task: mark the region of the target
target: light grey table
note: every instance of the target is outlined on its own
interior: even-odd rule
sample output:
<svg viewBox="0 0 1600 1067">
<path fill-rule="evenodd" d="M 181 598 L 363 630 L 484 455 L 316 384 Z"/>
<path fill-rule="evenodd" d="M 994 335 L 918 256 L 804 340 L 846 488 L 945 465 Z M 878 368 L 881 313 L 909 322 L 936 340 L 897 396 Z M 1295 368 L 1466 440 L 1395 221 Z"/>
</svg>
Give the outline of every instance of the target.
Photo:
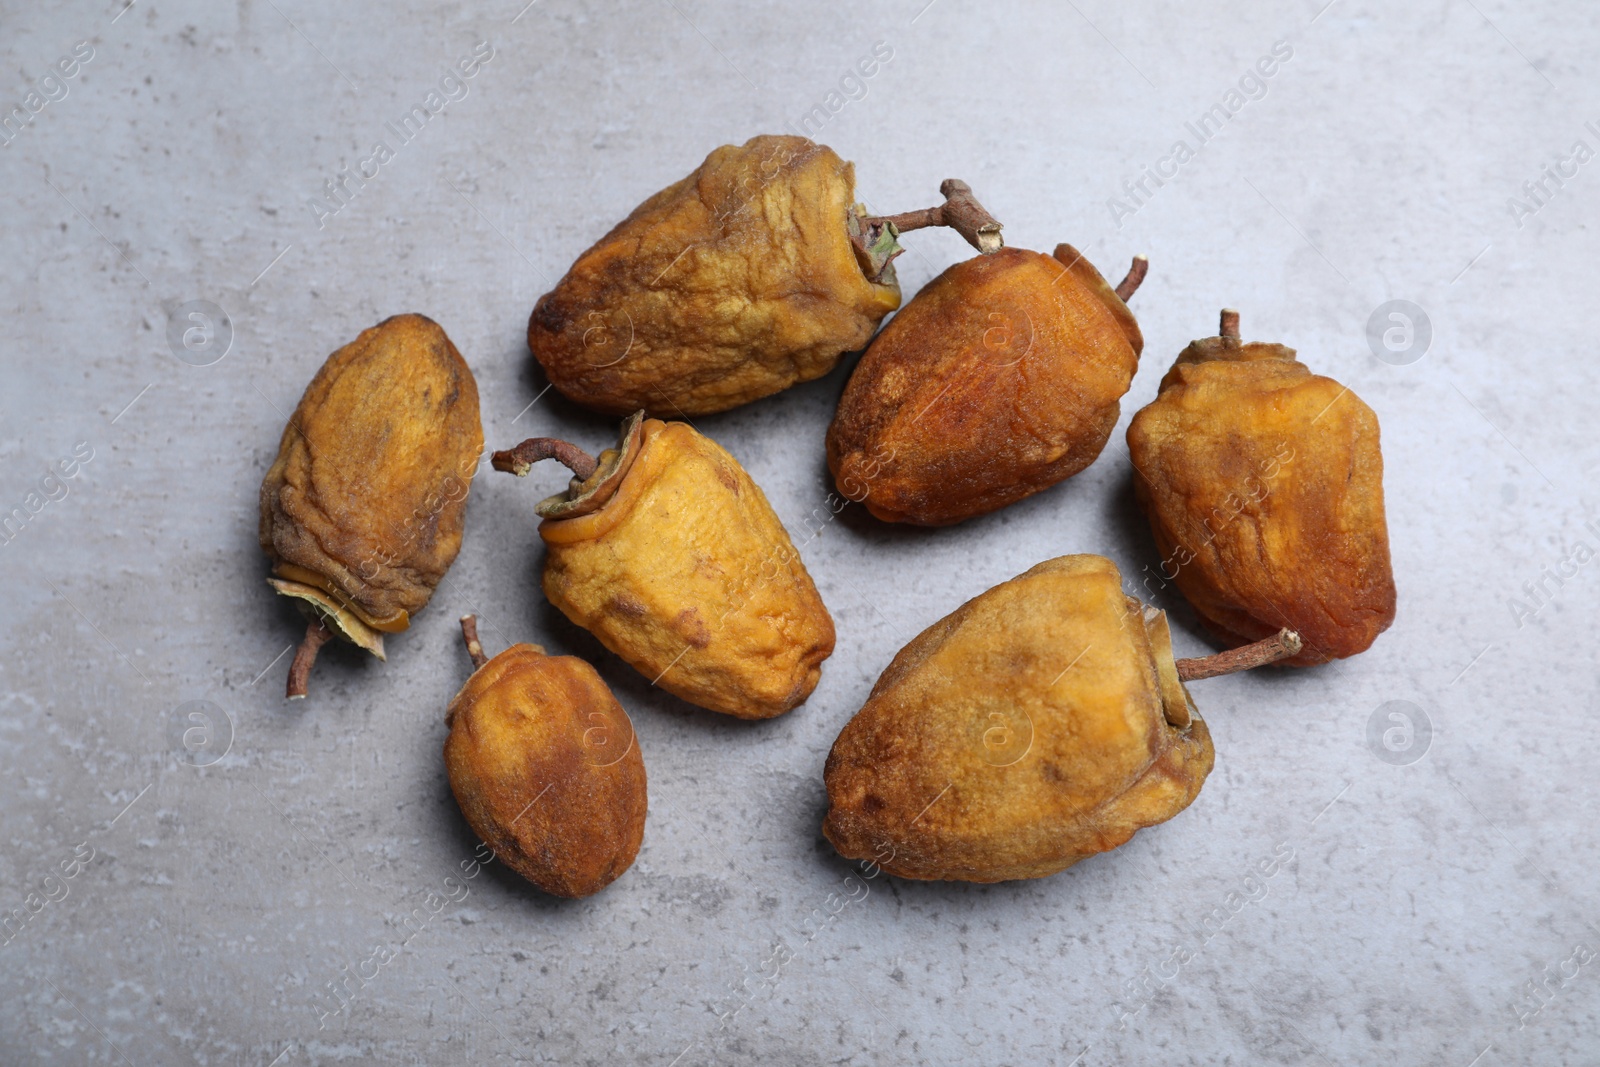
<svg viewBox="0 0 1600 1067">
<path fill-rule="evenodd" d="M 715 4 L 702 0 L 377 3 L 0 2 L 0 103 L 24 108 L 1 152 L 0 510 L 27 512 L 0 547 L 0 911 L 24 910 L 0 951 L 0 1062 L 11 1064 L 880 1063 L 1589 1064 L 1597 1058 L 1596 605 L 1594 280 L 1599 25 L 1581 3 L 1048 3 Z M 1134 572 L 1157 557 L 1131 499 L 1121 427 L 1097 464 L 1072 482 L 988 518 L 938 532 L 884 528 L 853 507 L 827 522 L 821 439 L 845 372 L 700 424 L 747 465 L 793 533 L 838 623 L 839 648 L 807 706 L 756 726 L 699 712 L 652 689 L 542 601 L 531 503 L 560 477 L 478 479 L 460 561 L 385 666 L 344 649 L 325 655 L 303 704 L 280 695 L 297 616 L 269 592 L 255 538 L 256 493 L 287 413 L 327 353 L 388 314 L 419 310 L 444 324 L 477 373 L 491 445 L 545 431 L 601 444 L 610 425 L 547 395 L 522 341 L 531 304 L 600 233 L 719 144 L 800 125 L 857 163 L 860 195 L 880 211 L 926 205 L 943 177 L 967 178 L 1021 247 L 1072 241 L 1114 276 L 1137 251 L 1153 268 L 1134 304 L 1149 343 L 1123 418 L 1149 400 L 1176 351 L 1237 305 L 1248 337 L 1283 341 L 1357 391 L 1381 416 L 1399 619 L 1367 655 L 1317 670 L 1220 680 L 1196 689 L 1216 737 L 1218 766 L 1193 808 L 1121 849 L 1047 880 L 983 887 L 881 880 L 823 924 L 811 917 L 853 870 L 820 837 L 823 759 L 895 649 L 963 600 L 1053 554 L 1095 550 Z M 430 907 L 476 844 L 450 798 L 439 753 L 446 702 L 468 673 L 454 619 L 478 611 L 491 649 L 530 639 L 594 659 L 633 715 L 651 776 L 649 829 L 635 868 L 597 898 L 558 903 L 491 864 L 435 912 Z M 482 41 L 493 53 L 407 144 L 387 132 Z M 944 232 L 915 235 L 900 272 L 908 294 L 969 251 Z M 307 206 L 383 138 L 394 152 L 337 212 Z M 1180 655 L 1207 650 L 1190 612 L 1170 597 Z M 197 301 L 223 312 L 228 330 L 181 340 Z M 868 79 L 851 73 L 876 47 L 892 54 Z"/>
</svg>

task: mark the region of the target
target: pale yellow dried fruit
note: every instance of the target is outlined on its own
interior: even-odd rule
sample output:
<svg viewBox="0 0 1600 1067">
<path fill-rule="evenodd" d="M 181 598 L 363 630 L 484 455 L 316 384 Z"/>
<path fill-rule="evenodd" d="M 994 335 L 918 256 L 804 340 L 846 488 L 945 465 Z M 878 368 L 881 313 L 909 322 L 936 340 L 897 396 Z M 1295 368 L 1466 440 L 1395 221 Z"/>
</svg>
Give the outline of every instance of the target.
<svg viewBox="0 0 1600 1067">
<path fill-rule="evenodd" d="M 769 718 L 803 703 L 820 679 L 822 661 L 834 650 L 833 622 L 790 539 L 758 486 L 730 454 L 685 423 L 635 419 L 626 423 L 620 445 L 596 461 L 571 445 L 541 437 L 494 456 L 495 467 L 523 475 L 538 458 L 559 458 L 577 473 L 568 492 L 542 502 L 539 532 L 547 547 L 543 584 L 549 601 L 651 681 L 692 704 L 743 718 Z"/>
</svg>

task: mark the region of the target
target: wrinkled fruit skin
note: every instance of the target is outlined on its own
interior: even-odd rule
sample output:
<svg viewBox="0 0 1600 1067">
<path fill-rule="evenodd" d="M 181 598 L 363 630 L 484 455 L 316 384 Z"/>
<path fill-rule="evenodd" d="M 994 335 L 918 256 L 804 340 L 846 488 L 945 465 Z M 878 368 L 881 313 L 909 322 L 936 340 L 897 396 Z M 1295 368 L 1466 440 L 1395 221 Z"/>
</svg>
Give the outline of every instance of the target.
<svg viewBox="0 0 1600 1067">
<path fill-rule="evenodd" d="M 548 893 L 575 898 L 597 893 L 628 869 L 640 849 L 647 810 L 646 773 L 630 719 L 592 666 L 573 656 L 547 656 L 539 647 L 520 643 L 501 653 L 475 672 L 449 706 L 444 756 L 452 789 L 469 825 L 502 862 Z"/>
<path fill-rule="evenodd" d="M 425 605 L 460 549 L 467 496 L 483 445 L 477 388 L 471 371 L 441 327 L 422 315 L 408 314 L 389 318 L 330 355 L 307 389 L 283 433 L 277 458 L 266 474 L 260 492 L 259 541 L 277 577 L 321 590 L 339 607 L 378 631 L 403 630 Z"/>
<path fill-rule="evenodd" d="M 1177 677 L 1164 615 L 1123 594 L 1118 569 L 1104 557 L 1076 554 L 1047 561 L 970 601 L 923 632 L 896 656 L 833 746 L 824 771 L 830 803 L 823 831 L 843 857 L 869 859 L 899 877 L 987 882 L 1045 876 L 1124 843 L 1139 829 L 1171 819 L 1194 799 L 1215 762 L 1211 738 Z"/>
<path fill-rule="evenodd" d="M 821 664 L 834 650 L 833 622 L 799 556 L 759 487 L 728 452 L 684 423 L 645 420 L 638 454 L 611 499 L 591 515 L 543 521 L 538 530 L 548 549 L 542 585 L 550 602 L 647 678 L 691 704 L 743 718 L 770 718 L 802 704 L 820 680 Z"/>
<path fill-rule="evenodd" d="M 864 347 L 881 319 L 900 304 L 898 285 L 868 282 L 849 240 L 848 214 L 853 202 L 854 168 L 829 149 L 795 136 L 759 136 L 742 145 L 717 148 L 694 173 L 650 198 L 576 261 L 557 287 L 538 301 L 529 321 L 528 345 L 554 386 L 573 401 L 595 410 L 620 415 L 643 409 L 656 416 L 681 417 L 723 411 L 828 373 L 843 353 Z"/>
<path fill-rule="evenodd" d="M 1394 621 L 1396 602 L 1385 516 L 1378 420 L 1370 408 L 1336 380 L 1312 374 L 1288 347 L 1211 338 L 1190 344 L 1164 379 L 1157 399 L 1134 416 L 1127 434 L 1137 494 L 1163 558 L 1162 577 L 1171 578 L 1218 640 L 1229 647 L 1258 640 L 1286 626 L 1302 635 L 1303 652 L 1284 663 L 1303 667 L 1362 652 Z"/>
<path fill-rule="evenodd" d="M 918 293 L 874 341 L 853 372 L 827 436 L 827 461 L 842 495 L 861 502 L 880 520 L 944 526 L 999 509 L 1051 486 L 1083 470 L 1099 455 L 1118 419 L 1120 404 L 1136 370 L 1143 339 L 1127 306 L 1081 256 L 1064 244 L 1053 257 L 1015 247 L 955 264 Z"/>
</svg>

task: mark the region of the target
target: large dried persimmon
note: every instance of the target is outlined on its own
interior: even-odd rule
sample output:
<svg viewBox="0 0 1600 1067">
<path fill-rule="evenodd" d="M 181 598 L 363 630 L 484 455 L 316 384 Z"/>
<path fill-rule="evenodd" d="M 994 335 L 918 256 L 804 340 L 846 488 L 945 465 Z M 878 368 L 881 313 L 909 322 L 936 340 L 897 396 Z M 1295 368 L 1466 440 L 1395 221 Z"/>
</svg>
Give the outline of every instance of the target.
<svg viewBox="0 0 1600 1067">
<path fill-rule="evenodd" d="M 1199 659 L 1174 661 L 1166 615 L 1125 594 L 1117 567 L 1103 556 L 1075 555 L 1049 560 L 971 600 L 912 639 L 883 672 L 862 709 L 844 726 L 827 759 L 825 779 L 830 806 L 822 830 L 843 857 L 869 859 L 899 877 L 987 882 L 1046 876 L 1126 842 L 1137 830 L 1171 819 L 1194 801 L 1214 763 L 1213 741 L 1183 682 L 1271 663 L 1300 649 L 1298 638 L 1287 630 L 1254 645 Z"/>
<path fill-rule="evenodd" d="M 732 408 L 828 373 L 845 353 L 864 347 L 885 315 L 900 305 L 900 292 L 890 261 L 899 251 L 894 235 L 924 225 L 950 225 L 986 252 L 1000 247 L 998 224 L 978 207 L 963 182 L 945 182 L 946 204 L 921 212 L 875 218 L 854 200 L 854 168 L 830 149 L 800 137 L 768 135 L 713 150 L 693 173 L 650 197 L 579 258 L 555 287 L 537 301 L 528 322 L 528 346 L 556 390 L 584 407 L 621 416 L 640 409 L 661 418 L 693 416 Z"/>
</svg>

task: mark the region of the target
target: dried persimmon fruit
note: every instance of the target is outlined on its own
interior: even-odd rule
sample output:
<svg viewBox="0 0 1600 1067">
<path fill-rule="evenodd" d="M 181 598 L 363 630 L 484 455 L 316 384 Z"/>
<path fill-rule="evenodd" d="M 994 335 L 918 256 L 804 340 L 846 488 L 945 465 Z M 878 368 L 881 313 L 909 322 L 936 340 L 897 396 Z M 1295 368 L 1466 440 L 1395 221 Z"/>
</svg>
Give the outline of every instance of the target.
<svg viewBox="0 0 1600 1067">
<path fill-rule="evenodd" d="M 1137 256 L 1125 280 L 1114 289 L 1071 245 L 1061 244 L 1051 256 L 1015 247 L 954 264 L 919 292 L 872 343 L 852 373 L 827 436 L 827 461 L 840 492 L 882 520 L 932 526 L 952 524 L 1002 508 L 1078 474 L 1100 454 L 1120 415 L 1120 402 L 1136 371 L 1143 338 L 1126 302 L 1144 278 L 1148 262 Z"/>
<path fill-rule="evenodd" d="M 624 422 L 618 446 L 594 458 L 570 443 L 538 437 L 492 456 L 494 468 L 522 476 L 540 459 L 555 458 L 574 472 L 567 491 L 539 503 L 539 533 L 547 548 L 542 585 L 550 602 L 656 685 L 693 704 L 744 719 L 770 718 L 792 709 L 811 695 L 836 639 L 832 620 L 790 539 L 761 490 L 732 455 L 685 423 L 645 419 L 641 411 Z"/>
<path fill-rule="evenodd" d="M 739 146 L 718 147 L 691 174 L 647 199 L 576 261 L 556 286 L 537 301 L 528 324 L 528 346 L 554 387 L 571 400 L 598 411 L 622 416 L 639 409 L 660 417 L 683 417 L 726 410 L 828 373 L 846 352 L 864 347 L 883 317 L 900 305 L 900 291 L 890 262 L 899 251 L 895 235 L 925 225 L 951 225 L 984 250 L 999 248 L 999 224 L 980 209 L 963 182 L 947 182 L 946 205 L 901 216 L 873 217 L 854 200 L 854 167 L 827 147 L 796 136 L 758 136 Z"/>
<path fill-rule="evenodd" d="M 415 313 L 385 319 L 330 355 L 307 388 L 283 432 L 277 456 L 260 489 L 259 543 L 272 564 L 271 586 L 297 602 L 310 624 L 290 668 L 287 695 L 305 697 L 308 673 L 321 646 L 337 636 L 385 659 L 383 635 L 408 629 L 411 617 L 426 605 L 460 549 L 468 493 L 483 447 L 477 387 L 470 369 L 438 323 Z"/>
<path fill-rule="evenodd" d="M 1176 584 L 1209 630 L 1227 645 L 1253 641 L 1283 626 L 1301 633 L 1305 648 L 1289 664 L 1304 667 L 1360 653 L 1394 621 L 1396 602 L 1384 505 L 1379 427 L 1375 413 L 1345 385 L 1313 373 L 1283 344 L 1241 343 L 1237 311 L 1223 311 L 1219 336 L 1195 341 L 1185 348 L 1162 381 L 1157 398 L 1134 416 L 1127 434 L 1137 495 L 1163 557 L 1162 576 Z"/>
<path fill-rule="evenodd" d="M 1262 643 L 1201 659 L 1174 661 L 1166 615 L 1125 594 L 1117 567 L 1103 556 L 1075 555 L 1051 559 L 967 602 L 917 636 L 895 657 L 833 746 L 824 769 L 829 808 L 822 830 L 843 857 L 869 860 L 899 877 L 987 882 L 1046 876 L 1127 842 L 1137 830 L 1172 819 L 1195 799 L 1215 761 L 1211 737 L 1183 682 L 1263 665 L 1298 651 L 1299 640 L 1287 630 Z"/>
<path fill-rule="evenodd" d="M 592 666 L 578 657 L 549 655 L 540 645 L 517 644 L 488 659 L 479 642 L 474 615 L 460 621 L 475 671 L 450 703 L 446 719 L 449 732 L 443 752 L 451 788 L 469 825 L 503 863 L 546 892 L 569 898 L 586 897 L 606 887 L 632 865 L 641 845 L 648 806 L 645 766 L 630 719 Z"/>
</svg>

